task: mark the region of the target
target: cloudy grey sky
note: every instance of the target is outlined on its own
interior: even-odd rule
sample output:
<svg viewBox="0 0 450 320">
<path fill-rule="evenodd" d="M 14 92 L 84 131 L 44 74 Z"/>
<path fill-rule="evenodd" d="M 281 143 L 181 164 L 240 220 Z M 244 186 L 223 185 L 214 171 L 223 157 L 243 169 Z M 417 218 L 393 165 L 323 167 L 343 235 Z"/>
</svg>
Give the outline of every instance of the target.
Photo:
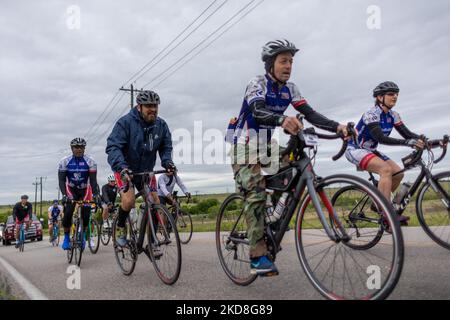
<svg viewBox="0 0 450 320">
<path fill-rule="evenodd" d="M 162 99 L 160 114 L 168 123 L 171 130 L 186 129 L 193 134 L 194 121 L 203 121 L 203 129 L 225 129 L 228 119 L 238 114 L 246 85 L 252 77 L 263 72 L 260 56 L 261 46 L 270 39 L 287 38 L 301 48 L 301 53 L 296 56 L 292 78 L 312 106 L 329 117 L 342 122 L 357 121 L 363 112 L 372 105 L 371 91 L 376 84 L 385 80 L 395 80 L 403 89 L 396 109 L 413 131 L 437 138 L 450 131 L 449 95 L 450 91 L 450 3 L 446 0 L 401 0 L 395 1 L 365 0 L 265 0 L 252 10 L 260 1 L 218 0 L 208 10 L 171 48 L 210 15 L 209 19 L 151 70 L 135 81 L 135 86 L 157 90 Z M 68 143 L 75 136 L 88 136 L 88 152 L 98 161 L 100 183 L 110 171 L 104 150 L 107 136 L 113 123 L 129 110 L 129 95 L 117 95 L 108 109 L 104 109 L 123 84 L 148 62 L 211 4 L 213 0 L 169 1 L 28 1 L 3 1 L 0 16 L 0 159 L 2 166 L 0 173 L 0 204 L 14 203 L 22 193 L 28 193 L 33 199 L 35 177 L 44 176 L 44 198 L 51 199 L 57 196 L 56 169 L 60 158 L 70 153 Z M 222 192 L 234 189 L 229 165 L 179 165 L 186 184 L 193 192 Z M 356 171 L 344 158 L 333 164 L 329 158 L 339 147 L 337 142 L 322 143 L 316 168 L 320 174 Z M 244 11 L 171 69 L 166 70 L 248 3 Z M 381 15 L 381 29 L 369 29 L 367 8 L 372 5 L 379 6 Z M 246 12 L 250 13 L 226 32 L 216 41 L 178 70 L 178 66 L 194 55 Z M 380 147 L 397 161 L 411 150 L 403 148 Z M 450 160 L 446 159 L 435 170 L 450 169 Z M 67 10 L 73 4 L 80 9 L 79 25 L 74 11 Z"/>
</svg>

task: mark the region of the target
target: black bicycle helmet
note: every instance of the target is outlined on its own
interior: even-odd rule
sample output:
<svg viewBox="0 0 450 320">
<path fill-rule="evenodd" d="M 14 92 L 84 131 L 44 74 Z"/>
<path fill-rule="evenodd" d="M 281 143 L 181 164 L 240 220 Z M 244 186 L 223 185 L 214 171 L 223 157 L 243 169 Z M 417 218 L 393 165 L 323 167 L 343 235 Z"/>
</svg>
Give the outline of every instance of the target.
<svg viewBox="0 0 450 320">
<path fill-rule="evenodd" d="M 378 85 L 373 91 L 373 97 L 376 98 L 377 96 L 384 95 L 389 92 L 399 93 L 400 90 L 396 83 L 390 81 L 386 81 Z"/>
<path fill-rule="evenodd" d="M 86 141 L 82 138 L 81 138 L 77 137 L 79 138 L 75 138 L 71 141 L 70 146 L 72 147 L 77 146 L 81 146 L 85 147 L 86 145 Z"/>
<path fill-rule="evenodd" d="M 155 92 L 153 91 L 147 90 L 139 93 L 136 99 L 137 104 L 154 104 L 159 105 L 160 103 L 160 99 L 159 95 Z"/>
</svg>

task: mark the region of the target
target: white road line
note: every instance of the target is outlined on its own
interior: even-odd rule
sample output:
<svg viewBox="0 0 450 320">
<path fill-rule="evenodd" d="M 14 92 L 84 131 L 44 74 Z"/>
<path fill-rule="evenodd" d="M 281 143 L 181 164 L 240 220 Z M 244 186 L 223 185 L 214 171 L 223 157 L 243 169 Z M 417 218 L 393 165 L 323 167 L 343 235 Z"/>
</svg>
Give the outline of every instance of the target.
<svg viewBox="0 0 450 320">
<path fill-rule="evenodd" d="M 33 300 L 48 300 L 48 298 L 36 287 L 23 276 L 10 264 L 4 259 L 0 256 L 0 262 L 9 273 L 25 292 L 30 299 Z"/>
</svg>

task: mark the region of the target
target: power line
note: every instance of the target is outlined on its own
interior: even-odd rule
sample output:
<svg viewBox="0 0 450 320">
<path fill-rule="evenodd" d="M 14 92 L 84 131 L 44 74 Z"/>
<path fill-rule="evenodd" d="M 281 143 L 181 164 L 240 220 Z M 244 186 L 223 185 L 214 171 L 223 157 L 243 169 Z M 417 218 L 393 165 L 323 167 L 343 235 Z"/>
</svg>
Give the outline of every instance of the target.
<svg viewBox="0 0 450 320">
<path fill-rule="evenodd" d="M 143 70 L 155 60 L 179 38 L 185 32 L 206 12 L 219 0 L 213 0 L 208 6 L 199 16 L 195 19 L 182 31 L 168 44 L 154 57 L 139 70 L 128 79 L 122 86 L 122 87 L 126 86 L 129 82 Z"/>
<path fill-rule="evenodd" d="M 122 92 L 122 94 L 119 98 L 110 109 L 109 111 L 97 126 L 96 129 L 91 132 L 91 136 L 89 139 L 87 135 L 86 134 L 86 139 L 89 140 L 93 140 L 95 139 L 95 135 L 101 126 L 112 112 L 114 111 L 117 106 L 122 100 L 126 92 Z M 119 90 L 118 92 L 120 92 Z"/>
<path fill-rule="evenodd" d="M 220 38 L 229 30 L 238 23 L 242 20 L 250 13 L 265 1 L 266 0 L 260 0 L 257 4 L 250 9 L 242 16 L 236 21 L 227 28 L 215 38 L 208 44 L 187 60 L 181 65 L 155 85 L 152 87 L 156 88 L 164 82 L 179 70 L 192 60 L 209 47 L 216 41 Z"/>
<path fill-rule="evenodd" d="M 163 49 L 150 61 L 145 65 L 128 80 L 121 86 L 123 87 L 157 58 L 178 39 L 187 30 L 207 12 L 218 0 L 213 0 L 208 7 L 195 19 L 180 33 Z M 104 109 L 100 115 L 85 134 L 85 137 L 87 137 L 94 134 L 105 120 L 107 116 L 103 117 L 119 94 L 120 91 L 118 91 Z M 173 48 L 161 59 L 152 66 L 152 68 L 162 61 L 162 60 L 182 43 L 213 15 L 210 15 L 198 26 Z M 217 12 L 228 0 L 225 0 L 213 13 L 213 14 Z M 112 108 L 113 110 L 118 103 L 122 98 L 123 94 Z M 151 70 L 152 69 L 148 69 L 144 74 Z M 96 130 L 92 131 L 97 124 Z"/>
<path fill-rule="evenodd" d="M 256 0 L 252 0 L 240 9 L 230 18 L 223 24 L 211 33 L 204 39 L 201 41 L 192 49 L 174 63 L 168 68 L 166 69 L 151 80 L 151 81 L 144 85 L 145 88 L 168 71 L 176 65 L 181 61 L 187 56 L 194 51 L 204 43 L 232 20 L 248 7 Z"/>
<path fill-rule="evenodd" d="M 188 38 L 199 28 L 208 20 L 219 10 L 229 1 L 227 0 L 226 0 L 217 8 L 208 16 L 207 16 L 205 20 L 201 23 L 174 47 L 165 54 L 165 55 L 149 68 L 135 79 L 135 81 L 139 80 L 141 78 L 147 73 L 160 63 L 162 61 L 171 53 L 177 48 Z"/>
<path fill-rule="evenodd" d="M 90 134 L 91 131 L 98 122 L 99 120 L 107 110 L 108 108 L 113 102 L 118 95 L 119 95 L 120 91 L 117 91 L 116 93 L 110 101 L 106 106 L 100 115 L 89 129 L 85 134 L 85 138 L 86 137 Z"/>
</svg>

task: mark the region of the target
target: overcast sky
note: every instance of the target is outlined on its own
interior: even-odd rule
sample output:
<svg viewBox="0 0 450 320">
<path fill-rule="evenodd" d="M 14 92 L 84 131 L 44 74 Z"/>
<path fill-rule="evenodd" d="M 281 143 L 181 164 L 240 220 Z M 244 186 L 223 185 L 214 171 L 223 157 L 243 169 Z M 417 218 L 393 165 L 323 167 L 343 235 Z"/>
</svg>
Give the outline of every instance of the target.
<svg viewBox="0 0 450 320">
<path fill-rule="evenodd" d="M 186 129 L 193 134 L 194 121 L 203 121 L 203 128 L 225 129 L 229 118 L 238 114 L 245 88 L 250 79 L 264 71 L 260 57 L 261 45 L 274 38 L 285 38 L 295 43 L 302 51 L 296 56 L 291 79 L 316 110 L 339 122 L 358 121 L 364 111 L 372 105 L 371 91 L 380 81 L 391 80 L 397 82 L 402 90 L 396 109 L 411 130 L 435 138 L 450 132 L 449 94 L 450 90 L 450 4 L 448 0 L 406 0 L 396 1 L 330 0 L 264 1 L 252 11 L 259 1 L 254 1 L 239 15 L 202 44 L 198 50 L 205 46 L 245 13 L 250 13 L 203 51 L 177 70 L 185 60 L 166 70 L 251 1 L 218 0 L 169 49 L 188 36 L 186 40 L 135 82 L 135 86 L 156 90 L 161 96 L 160 116 L 166 120 L 171 130 Z M 0 159 L 2 166 L 0 173 L 0 204 L 14 203 L 25 192 L 34 200 L 34 177 L 44 176 L 44 199 L 57 197 L 57 164 L 63 156 L 70 154 L 69 142 L 73 137 L 82 136 L 88 139 L 87 153 L 93 156 L 99 167 L 98 177 L 102 185 L 110 171 L 105 152 L 106 138 L 114 122 L 129 110 L 129 93 L 118 95 L 109 108 L 105 108 L 121 86 L 131 84 L 126 81 L 153 58 L 211 4 L 212 0 L 170 1 L 22 1 L 3 1 L 0 16 Z M 229 165 L 179 165 L 180 173 L 190 191 L 204 193 L 232 191 L 234 185 Z M 333 164 L 330 158 L 339 148 L 338 142 L 322 143 L 316 168 L 321 175 L 339 172 L 357 172 L 344 158 Z M 380 29 L 369 29 L 366 22 L 372 16 L 366 12 L 372 4 L 380 9 Z M 397 161 L 411 150 L 381 146 L 380 149 Z M 435 170 L 450 170 L 450 160 L 446 159 Z M 187 35 L 209 15 L 209 19 L 193 33 Z M 199 52 L 194 50 L 186 59 Z"/>
</svg>

